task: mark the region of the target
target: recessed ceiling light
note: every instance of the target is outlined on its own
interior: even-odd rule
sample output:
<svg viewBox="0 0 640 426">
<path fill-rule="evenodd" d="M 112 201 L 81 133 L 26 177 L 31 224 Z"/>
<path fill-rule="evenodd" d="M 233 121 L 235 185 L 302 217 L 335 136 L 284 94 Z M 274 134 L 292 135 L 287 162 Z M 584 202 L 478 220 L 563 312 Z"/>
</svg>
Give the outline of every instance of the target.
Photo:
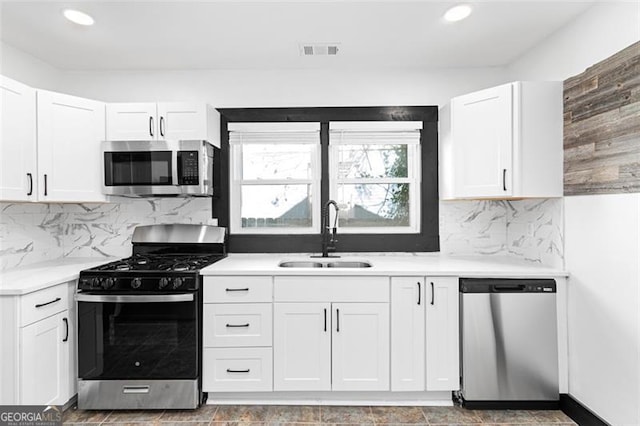
<svg viewBox="0 0 640 426">
<path fill-rule="evenodd" d="M 89 15 L 83 12 L 77 10 L 69 9 L 65 9 L 62 14 L 69 20 L 79 25 L 89 26 L 94 24 L 94 19 Z"/>
<path fill-rule="evenodd" d="M 465 4 L 461 4 L 453 7 L 448 10 L 444 15 L 444 19 L 449 22 L 455 22 L 460 21 L 466 18 L 470 15 L 472 10 L 471 6 Z"/>
</svg>

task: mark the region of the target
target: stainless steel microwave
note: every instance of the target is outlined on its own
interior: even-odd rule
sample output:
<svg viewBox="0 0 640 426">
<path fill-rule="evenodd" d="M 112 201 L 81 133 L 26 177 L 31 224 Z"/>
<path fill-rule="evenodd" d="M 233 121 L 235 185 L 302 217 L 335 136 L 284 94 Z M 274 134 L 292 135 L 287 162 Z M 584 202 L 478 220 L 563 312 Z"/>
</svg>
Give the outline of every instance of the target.
<svg viewBox="0 0 640 426">
<path fill-rule="evenodd" d="M 206 141 L 173 141 L 102 141 L 103 173 L 103 193 L 111 195 L 137 196 L 172 195 L 213 196 L 213 164 L 214 146 Z"/>
</svg>

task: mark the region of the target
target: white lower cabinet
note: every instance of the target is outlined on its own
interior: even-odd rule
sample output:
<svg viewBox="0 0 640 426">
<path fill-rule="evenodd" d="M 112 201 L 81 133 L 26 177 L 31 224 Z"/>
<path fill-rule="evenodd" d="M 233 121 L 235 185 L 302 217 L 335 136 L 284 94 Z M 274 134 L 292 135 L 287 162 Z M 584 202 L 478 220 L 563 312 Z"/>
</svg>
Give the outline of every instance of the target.
<svg viewBox="0 0 640 426">
<path fill-rule="evenodd" d="M 273 390 L 273 375 L 272 332 L 273 328 L 272 277 L 268 276 L 252 277 L 243 277 L 206 277 L 204 281 L 203 330 L 203 371 L 202 387 L 204 392 L 264 392 Z"/>
<path fill-rule="evenodd" d="M 273 361 L 271 347 L 267 348 L 204 348 L 203 377 L 203 391 L 235 392 L 272 391 L 272 365 Z"/>
<path fill-rule="evenodd" d="M 275 303 L 274 308 L 274 387 L 275 391 L 290 391 L 305 390 L 324 391 L 331 390 L 331 303 Z"/>
<path fill-rule="evenodd" d="M 457 277 L 426 277 L 426 284 L 426 380 L 426 391 L 439 391 L 458 390 L 460 386 L 459 341 L 459 286 Z"/>
<path fill-rule="evenodd" d="M 272 277 L 205 277 L 203 319 L 203 392 L 312 391 L 385 391 L 408 392 L 459 390 L 458 305 L 458 277 L 318 276 L 276 276 Z"/>
<path fill-rule="evenodd" d="M 332 390 L 349 391 L 389 391 L 389 303 L 334 303 L 332 307 L 333 320 L 332 329 Z"/>
<path fill-rule="evenodd" d="M 389 390 L 389 316 L 387 303 L 276 303 L 274 310 L 274 390 L 279 391 L 290 391 L 295 390 L 318 391 L 336 390 L 351 391 L 374 390 L 380 391 Z"/>
<path fill-rule="evenodd" d="M 20 332 L 21 361 L 20 366 L 21 385 L 20 390 L 20 403 L 30 405 L 62 405 L 70 398 L 67 394 L 71 377 L 68 373 L 70 353 L 69 349 L 70 343 L 68 339 L 68 311 L 64 311 L 35 323 L 22 328 Z"/>
<path fill-rule="evenodd" d="M 391 391 L 425 391 L 425 320 L 424 277 L 391 277 Z"/>
<path fill-rule="evenodd" d="M 69 298 L 77 284 L 73 281 L 48 288 L 21 296 L 0 296 L 0 319 L 2 323 L 0 330 L 0 337 L 3 346 L 0 355 L 0 375 L 2 379 L 0 386 L 0 405 L 64 405 L 75 395 L 75 355 L 76 347 L 74 330 L 75 322 L 75 311 L 73 299 Z"/>
<path fill-rule="evenodd" d="M 459 314 L 458 277 L 399 277 L 391 277 L 391 391 L 450 391 L 459 389 Z"/>
</svg>

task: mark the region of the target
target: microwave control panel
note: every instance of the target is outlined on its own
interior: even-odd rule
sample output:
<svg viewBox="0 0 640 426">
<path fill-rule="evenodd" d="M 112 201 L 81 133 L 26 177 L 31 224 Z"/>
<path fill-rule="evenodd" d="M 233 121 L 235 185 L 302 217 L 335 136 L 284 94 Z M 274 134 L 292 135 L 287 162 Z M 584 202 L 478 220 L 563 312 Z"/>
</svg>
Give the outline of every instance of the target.
<svg viewBox="0 0 640 426">
<path fill-rule="evenodd" d="M 198 151 L 180 151 L 177 153 L 178 169 L 178 185 L 199 185 L 199 172 Z"/>
</svg>

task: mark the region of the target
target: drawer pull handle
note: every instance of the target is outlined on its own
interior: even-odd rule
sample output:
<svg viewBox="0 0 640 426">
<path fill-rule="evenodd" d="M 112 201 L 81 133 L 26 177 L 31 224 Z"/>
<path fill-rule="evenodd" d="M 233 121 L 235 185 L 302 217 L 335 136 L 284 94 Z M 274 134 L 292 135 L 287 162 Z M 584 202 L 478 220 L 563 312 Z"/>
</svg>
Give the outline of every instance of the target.
<svg viewBox="0 0 640 426">
<path fill-rule="evenodd" d="M 61 300 L 61 298 L 59 297 L 54 300 L 44 303 L 40 304 L 36 304 L 35 307 L 38 308 L 46 306 L 57 302 Z"/>
<path fill-rule="evenodd" d="M 340 331 L 339 316 L 339 309 L 336 309 L 336 332 L 338 332 Z"/>
<path fill-rule="evenodd" d="M 231 292 L 248 291 L 249 291 L 249 288 L 237 288 L 239 289 L 231 288 L 226 288 L 226 290 L 224 291 Z"/>
<path fill-rule="evenodd" d="M 226 371 L 229 373 L 249 373 L 250 371 L 250 369 L 240 370 L 227 369 Z"/>
<path fill-rule="evenodd" d="M 234 328 L 249 327 L 250 325 L 250 323 L 245 323 L 247 324 L 226 324 L 226 327 L 230 328 Z"/>
<path fill-rule="evenodd" d="M 429 304 L 434 305 L 435 299 L 434 284 L 435 283 L 431 282 L 431 303 Z"/>
<path fill-rule="evenodd" d="M 419 282 L 417 282 L 418 290 L 418 297 L 417 304 L 420 305 L 421 303 L 421 283 Z"/>
</svg>

